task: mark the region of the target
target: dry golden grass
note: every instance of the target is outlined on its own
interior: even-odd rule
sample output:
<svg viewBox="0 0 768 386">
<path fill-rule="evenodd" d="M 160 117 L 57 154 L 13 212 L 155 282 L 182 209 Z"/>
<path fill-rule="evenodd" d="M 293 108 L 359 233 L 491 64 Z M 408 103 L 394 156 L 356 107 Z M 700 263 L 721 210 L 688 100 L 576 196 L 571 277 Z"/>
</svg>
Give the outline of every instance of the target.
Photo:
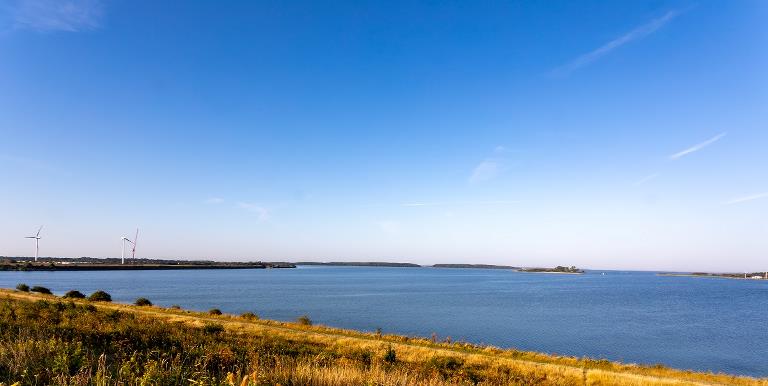
<svg viewBox="0 0 768 386">
<path fill-rule="evenodd" d="M 254 339 L 281 339 L 299 346 L 321 347 L 328 352 L 336 353 L 333 361 L 318 357 L 310 359 L 280 358 L 268 361 L 253 359 L 249 368 L 241 374 L 229 374 L 225 384 L 240 385 L 316 385 L 320 386 L 341 385 L 494 385 L 517 384 L 562 385 L 757 385 L 768 386 L 768 380 L 719 374 L 684 371 L 658 366 L 651 367 L 580 358 L 548 355 L 460 343 L 435 343 L 428 339 L 368 333 L 325 327 L 237 317 L 232 315 L 213 315 L 176 309 L 109 303 L 94 303 L 78 300 L 78 304 L 91 304 L 102 310 L 118 311 L 189 326 L 201 327 L 215 323 L 222 326 L 227 333 L 245 336 Z M 378 360 L 365 367 L 354 361 L 345 362 L 345 358 L 354 356 L 359 352 L 367 352 L 382 356 L 389 346 L 396 351 L 398 362 L 419 366 L 390 366 Z M 10 299 L 22 300 L 57 299 L 50 295 L 32 294 L 9 290 L 0 290 L 0 295 Z M 461 364 L 455 370 L 452 366 L 453 360 Z M 475 380 L 474 371 L 483 375 Z"/>
</svg>

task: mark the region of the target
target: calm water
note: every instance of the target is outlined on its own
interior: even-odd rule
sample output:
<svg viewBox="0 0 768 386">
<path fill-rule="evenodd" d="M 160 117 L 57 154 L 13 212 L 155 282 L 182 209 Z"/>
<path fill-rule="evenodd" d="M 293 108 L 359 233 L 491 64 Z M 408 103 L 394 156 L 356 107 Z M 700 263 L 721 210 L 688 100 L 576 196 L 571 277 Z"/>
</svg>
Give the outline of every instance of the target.
<svg viewBox="0 0 768 386">
<path fill-rule="evenodd" d="M 177 304 L 185 308 L 204 310 L 215 307 L 230 313 L 252 311 L 264 318 L 290 320 L 307 313 L 315 323 L 371 331 L 380 327 L 386 332 L 410 335 L 429 336 L 434 332 L 440 337 L 521 349 L 649 364 L 662 363 L 672 367 L 768 377 L 768 282 L 657 276 L 647 272 L 610 272 L 606 274 L 564 275 L 518 273 L 500 270 L 408 268 L 301 267 L 297 269 L 265 270 L 218 270 L 106 272 L 0 272 L 0 287 L 12 287 L 21 282 L 49 287 L 57 294 L 76 288 L 86 293 L 99 289 L 107 290 L 116 301 L 130 302 L 141 295 L 164 307 Z"/>
</svg>

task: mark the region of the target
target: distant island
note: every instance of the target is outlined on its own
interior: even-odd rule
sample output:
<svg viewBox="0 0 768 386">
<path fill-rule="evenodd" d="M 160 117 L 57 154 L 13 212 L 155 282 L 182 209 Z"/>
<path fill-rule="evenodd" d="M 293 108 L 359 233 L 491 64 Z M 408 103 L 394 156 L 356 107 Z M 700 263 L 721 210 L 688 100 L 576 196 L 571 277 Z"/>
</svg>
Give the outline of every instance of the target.
<svg viewBox="0 0 768 386">
<path fill-rule="evenodd" d="M 435 264 L 431 267 L 438 268 L 461 268 L 484 269 L 500 269 L 519 270 L 521 267 L 516 267 L 504 265 L 477 264 Z"/>
<path fill-rule="evenodd" d="M 121 258 L 93 258 L 89 257 L 71 258 L 57 258 L 51 257 L 39 258 L 37 262 L 28 257 L 0 257 L 0 271 L 92 271 L 115 270 L 168 270 L 191 269 L 257 269 L 280 268 L 295 268 L 295 264 L 283 262 L 226 262 L 182 260 L 142 259 L 126 259 L 125 264 L 121 264 Z"/>
<path fill-rule="evenodd" d="M 519 272 L 540 273 L 550 273 L 571 274 L 583 274 L 584 272 L 583 270 L 579 269 L 574 266 L 568 267 L 562 266 L 558 266 L 554 268 L 523 268 L 518 270 Z"/>
<path fill-rule="evenodd" d="M 300 266 L 302 265 L 307 266 L 346 266 L 369 267 L 421 267 L 420 265 L 411 263 L 383 262 L 296 262 L 295 265 Z"/>
<path fill-rule="evenodd" d="M 691 273 L 659 273 L 658 276 L 666 276 L 689 277 L 704 277 L 719 278 L 740 279 L 763 280 L 768 280 L 768 272 L 738 273 L 716 273 L 696 272 Z"/>
<path fill-rule="evenodd" d="M 584 273 L 584 271 L 575 267 L 558 266 L 553 268 L 524 268 L 506 265 L 480 264 L 458 263 L 442 263 L 429 266 L 423 266 L 412 263 L 384 262 L 295 262 L 295 266 L 336 266 L 359 267 L 415 267 L 466 269 L 488 269 L 511 270 L 519 272 L 542 273 L 580 274 Z"/>
</svg>

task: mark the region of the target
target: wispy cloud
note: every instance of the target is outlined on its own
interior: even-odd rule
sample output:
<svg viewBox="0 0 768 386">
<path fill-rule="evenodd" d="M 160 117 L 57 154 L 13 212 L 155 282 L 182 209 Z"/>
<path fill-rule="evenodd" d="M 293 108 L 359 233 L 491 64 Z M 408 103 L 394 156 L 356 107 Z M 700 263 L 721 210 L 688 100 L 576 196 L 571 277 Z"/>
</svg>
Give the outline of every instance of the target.
<svg viewBox="0 0 768 386">
<path fill-rule="evenodd" d="M 239 208 L 254 214 L 256 215 L 259 221 L 267 221 L 270 217 L 270 211 L 266 208 L 260 205 L 251 203 L 241 202 L 237 202 L 235 206 Z"/>
<path fill-rule="evenodd" d="M 491 155 L 477 165 L 476 165 L 469 178 L 469 183 L 476 183 L 493 179 L 497 177 L 501 173 L 503 166 L 503 155 L 509 151 L 506 147 L 500 145 L 495 147 Z"/>
<path fill-rule="evenodd" d="M 477 206 L 486 205 L 505 205 L 518 204 L 523 201 L 505 200 L 498 200 L 496 201 L 471 201 L 449 202 L 414 202 L 402 203 L 401 206 L 406 207 L 416 207 L 439 206 L 464 206 L 479 205 Z"/>
<path fill-rule="evenodd" d="M 638 186 L 642 185 L 655 179 L 659 177 L 661 173 L 654 173 L 649 175 L 648 175 L 634 182 L 633 185 Z"/>
<path fill-rule="evenodd" d="M 509 149 L 502 145 L 499 145 L 494 148 L 494 153 L 499 154 L 501 154 L 509 152 Z"/>
<path fill-rule="evenodd" d="M 472 173 L 469 179 L 470 182 L 475 183 L 490 180 L 498 176 L 500 170 L 500 166 L 498 162 L 491 160 L 484 160 L 474 168 Z"/>
<path fill-rule="evenodd" d="M 205 200 L 204 203 L 209 204 L 220 204 L 224 202 L 225 200 L 221 198 L 217 197 L 213 197 Z"/>
<path fill-rule="evenodd" d="M 28 29 L 43 32 L 74 32 L 99 28 L 102 22 L 104 12 L 101 0 L 17 0 L 11 7 L 15 26 L 19 29 Z"/>
<path fill-rule="evenodd" d="M 676 160 L 684 156 L 691 154 L 700 150 L 718 141 L 724 137 L 728 133 L 723 132 L 705 141 L 692 146 L 669 156 L 669 160 Z"/>
<path fill-rule="evenodd" d="M 728 205 L 737 204 L 750 201 L 761 199 L 768 198 L 768 192 L 764 192 L 764 193 L 753 194 L 751 195 L 739 197 L 730 200 L 724 203 Z"/>
<path fill-rule="evenodd" d="M 408 207 L 412 207 L 431 206 L 437 206 L 444 205 L 444 203 L 428 202 L 412 202 L 410 203 L 405 203 L 401 204 L 401 206 Z"/>
<path fill-rule="evenodd" d="M 673 10 L 668 12 L 662 16 L 652 20 L 647 23 L 642 25 L 619 37 L 610 41 L 596 49 L 580 56 L 572 61 L 553 70 L 551 74 L 559 76 L 566 76 L 578 69 L 587 65 L 597 60 L 615 50 L 633 41 L 643 38 L 652 34 L 681 14 L 680 11 Z"/>
<path fill-rule="evenodd" d="M 723 132 L 702 142 L 689 147 L 683 150 L 668 156 L 668 160 L 674 161 L 703 149 L 713 144 L 721 139 L 726 136 L 727 132 Z M 662 174 L 659 173 L 653 173 L 641 178 L 633 183 L 634 186 L 638 186 L 643 185 L 657 178 Z"/>
</svg>

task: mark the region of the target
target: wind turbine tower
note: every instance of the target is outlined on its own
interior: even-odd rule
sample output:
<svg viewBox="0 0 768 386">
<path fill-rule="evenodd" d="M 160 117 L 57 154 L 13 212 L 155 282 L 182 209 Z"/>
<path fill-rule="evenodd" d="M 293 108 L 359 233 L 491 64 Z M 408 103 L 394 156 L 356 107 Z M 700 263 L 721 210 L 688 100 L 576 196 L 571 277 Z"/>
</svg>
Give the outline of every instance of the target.
<svg viewBox="0 0 768 386">
<path fill-rule="evenodd" d="M 30 239 L 35 239 L 35 250 L 34 261 L 36 262 L 38 261 L 39 245 L 39 240 L 41 239 L 40 234 L 41 231 L 43 226 L 41 225 L 37 232 L 35 236 L 30 236 L 24 237 Z"/>
<path fill-rule="evenodd" d="M 132 244 L 134 244 L 135 243 L 126 237 L 122 237 L 121 239 L 122 243 L 121 254 L 121 264 L 124 264 L 125 254 L 125 245 L 126 241 Z"/>
</svg>

